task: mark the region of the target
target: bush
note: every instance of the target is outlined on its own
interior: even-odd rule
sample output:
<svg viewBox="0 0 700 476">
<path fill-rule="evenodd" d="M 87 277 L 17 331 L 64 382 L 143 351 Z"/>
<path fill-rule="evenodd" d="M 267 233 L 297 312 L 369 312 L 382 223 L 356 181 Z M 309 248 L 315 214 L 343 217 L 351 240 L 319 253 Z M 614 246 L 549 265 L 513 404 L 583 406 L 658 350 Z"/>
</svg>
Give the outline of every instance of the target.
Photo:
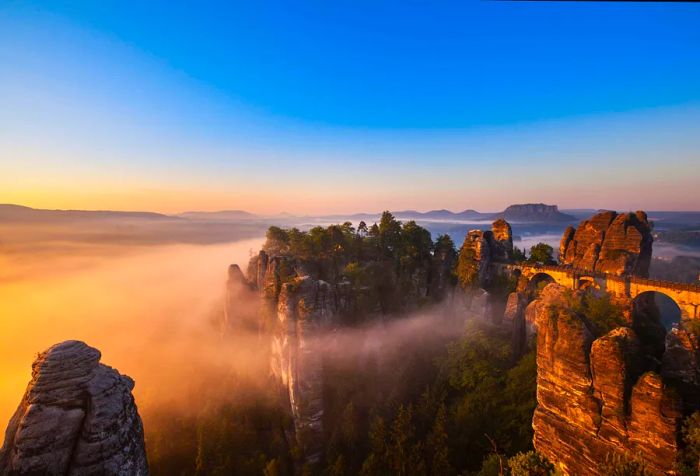
<svg viewBox="0 0 700 476">
<path fill-rule="evenodd" d="M 586 318 L 589 323 L 593 325 L 596 336 L 601 336 L 606 334 L 615 328 L 628 325 L 627 321 L 625 320 L 622 306 L 614 302 L 609 293 L 598 293 L 594 291 L 587 291 L 581 296 L 573 293 L 568 301 L 572 310 Z"/>
<path fill-rule="evenodd" d="M 529 451 L 525 453 L 519 453 L 509 459 L 508 464 L 511 476 L 548 476 L 554 473 L 555 467 L 546 458 L 536 451 Z"/>
<path fill-rule="evenodd" d="M 603 474 L 610 476 L 651 476 L 652 474 L 646 467 L 646 465 L 642 459 L 636 456 L 625 454 L 619 454 L 615 453 L 607 455 L 606 459 L 601 468 Z"/>
<path fill-rule="evenodd" d="M 677 467 L 680 474 L 686 476 L 697 475 L 700 468 L 700 412 L 695 412 L 684 420 L 682 431 L 683 440 L 685 446 L 680 455 Z"/>
</svg>

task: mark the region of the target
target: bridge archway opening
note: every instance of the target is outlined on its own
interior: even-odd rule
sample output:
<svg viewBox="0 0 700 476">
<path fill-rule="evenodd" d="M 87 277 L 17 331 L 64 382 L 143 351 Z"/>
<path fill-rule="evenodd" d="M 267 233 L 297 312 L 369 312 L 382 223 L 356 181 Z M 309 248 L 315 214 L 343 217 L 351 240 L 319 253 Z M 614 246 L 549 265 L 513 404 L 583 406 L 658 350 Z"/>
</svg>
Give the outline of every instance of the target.
<svg viewBox="0 0 700 476">
<path fill-rule="evenodd" d="M 653 291 L 646 291 L 638 295 L 633 299 L 632 314 L 632 327 L 648 350 L 660 358 L 665 349 L 665 335 L 673 326 L 681 322 L 681 309 L 675 301 L 664 293 Z"/>
<path fill-rule="evenodd" d="M 539 295 L 544 287 L 551 283 L 555 283 L 556 282 L 554 278 L 548 274 L 543 272 L 539 272 L 531 277 L 528 283 L 527 287 L 531 294 L 535 297 Z"/>
</svg>

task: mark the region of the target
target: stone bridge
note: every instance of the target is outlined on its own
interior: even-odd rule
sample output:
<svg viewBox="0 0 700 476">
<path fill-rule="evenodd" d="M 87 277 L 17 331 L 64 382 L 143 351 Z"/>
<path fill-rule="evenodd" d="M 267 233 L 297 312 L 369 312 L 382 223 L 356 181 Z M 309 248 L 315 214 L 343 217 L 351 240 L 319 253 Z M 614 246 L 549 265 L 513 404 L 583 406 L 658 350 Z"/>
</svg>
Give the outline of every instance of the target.
<svg viewBox="0 0 700 476">
<path fill-rule="evenodd" d="M 700 319 L 700 284 L 691 284 L 654 280 L 633 276 L 620 276 L 563 266 L 522 263 L 504 265 L 512 272 L 518 271 L 531 282 L 536 284 L 539 280 L 551 280 L 570 289 L 575 290 L 591 286 L 616 296 L 634 299 L 644 293 L 649 292 L 656 292 L 664 294 L 673 300 L 680 309 L 682 319 Z"/>
</svg>

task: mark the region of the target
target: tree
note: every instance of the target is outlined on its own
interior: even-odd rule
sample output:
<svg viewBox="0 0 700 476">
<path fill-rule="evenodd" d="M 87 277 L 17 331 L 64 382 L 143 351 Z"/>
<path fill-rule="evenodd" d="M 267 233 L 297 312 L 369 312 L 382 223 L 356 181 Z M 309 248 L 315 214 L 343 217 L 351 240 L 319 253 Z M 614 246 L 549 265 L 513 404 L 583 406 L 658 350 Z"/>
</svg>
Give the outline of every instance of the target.
<svg viewBox="0 0 700 476">
<path fill-rule="evenodd" d="M 391 256 L 398 246 L 401 235 L 401 222 L 395 219 L 393 215 L 388 211 L 383 211 L 378 227 L 379 237 L 379 243 L 383 253 Z"/>
<path fill-rule="evenodd" d="M 357 228 L 357 234 L 362 237 L 366 236 L 368 232 L 368 228 L 365 222 L 364 221 L 360 221 Z"/>
<path fill-rule="evenodd" d="M 266 233 L 266 241 L 263 247 L 266 251 L 272 254 L 280 254 L 288 251 L 289 240 L 289 236 L 286 230 L 283 229 L 276 226 L 270 226 Z"/>
<path fill-rule="evenodd" d="M 516 262 L 522 262 L 526 260 L 526 257 L 524 249 L 521 250 L 520 248 L 514 246 L 513 251 L 513 260 Z"/>
<path fill-rule="evenodd" d="M 463 289 L 479 287 L 479 272 L 478 268 L 479 264 L 475 258 L 473 249 L 463 246 L 460 250 L 457 265 L 457 271 L 456 271 L 458 282 Z"/>
<path fill-rule="evenodd" d="M 540 263 L 546 265 L 551 265 L 556 263 L 553 257 L 553 248 L 549 245 L 541 242 L 531 247 L 530 252 L 530 257 L 527 261 L 535 263 Z"/>
<path fill-rule="evenodd" d="M 429 468 L 429 474 L 432 476 L 449 476 L 455 472 L 449 461 L 449 457 L 448 436 L 446 430 L 446 409 L 443 403 L 437 412 L 433 426 L 427 438 L 426 445 L 426 450 Z"/>
<path fill-rule="evenodd" d="M 678 470 L 681 475 L 687 476 L 700 474 L 700 412 L 696 412 L 685 419 L 682 429 L 683 440 L 685 446 L 681 453 L 678 463 Z"/>
</svg>

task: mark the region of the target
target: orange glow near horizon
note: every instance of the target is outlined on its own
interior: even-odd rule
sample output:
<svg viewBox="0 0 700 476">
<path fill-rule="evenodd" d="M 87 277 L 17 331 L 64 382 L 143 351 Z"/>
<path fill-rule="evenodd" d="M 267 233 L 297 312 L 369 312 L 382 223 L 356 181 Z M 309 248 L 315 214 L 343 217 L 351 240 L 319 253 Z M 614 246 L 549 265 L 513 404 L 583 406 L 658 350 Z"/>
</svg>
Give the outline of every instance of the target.
<svg viewBox="0 0 700 476">
<path fill-rule="evenodd" d="M 56 343 L 69 339 L 79 339 L 100 350 L 103 362 L 134 378 L 136 382 L 135 392 L 141 410 L 149 411 L 154 406 L 174 402 L 197 380 L 230 371 L 230 367 L 246 361 L 241 349 L 231 349 L 221 345 L 218 328 L 211 324 L 221 310 L 227 264 L 235 262 L 246 265 L 250 251 L 260 247 L 260 238 L 222 245 L 201 246 L 187 245 L 169 245 L 154 247 L 126 247 L 77 243 L 69 250 L 47 244 L 0 255 L 0 404 L 0 422 L 7 422 L 21 399 L 27 383 L 31 377 L 31 365 L 37 353 Z"/>
</svg>

